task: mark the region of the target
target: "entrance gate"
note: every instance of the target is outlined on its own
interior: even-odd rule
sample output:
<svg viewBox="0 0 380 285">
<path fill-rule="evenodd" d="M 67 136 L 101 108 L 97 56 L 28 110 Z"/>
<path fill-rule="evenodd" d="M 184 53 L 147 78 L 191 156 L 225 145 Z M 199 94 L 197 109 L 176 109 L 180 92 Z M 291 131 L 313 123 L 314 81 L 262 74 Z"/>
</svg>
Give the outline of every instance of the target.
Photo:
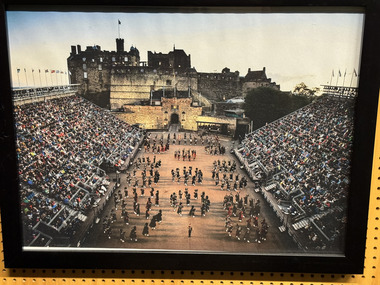
<svg viewBox="0 0 380 285">
<path fill-rule="evenodd" d="M 179 122 L 179 115 L 175 113 L 174 112 L 171 116 L 170 123 L 173 124 L 178 124 Z"/>
</svg>

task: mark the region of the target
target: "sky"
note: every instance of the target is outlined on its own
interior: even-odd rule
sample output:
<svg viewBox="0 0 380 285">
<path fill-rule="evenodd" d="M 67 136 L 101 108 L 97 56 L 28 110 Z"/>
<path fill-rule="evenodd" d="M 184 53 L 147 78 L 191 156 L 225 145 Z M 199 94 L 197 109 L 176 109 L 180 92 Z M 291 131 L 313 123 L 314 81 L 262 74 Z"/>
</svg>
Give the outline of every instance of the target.
<svg viewBox="0 0 380 285">
<path fill-rule="evenodd" d="M 319 87 L 323 84 L 357 86 L 357 79 L 353 72 L 359 73 L 364 14 L 355 13 L 197 13 L 123 13 L 35 12 L 7 11 L 8 44 L 13 87 L 28 86 L 54 85 L 68 82 L 66 74 L 51 74 L 51 70 L 67 71 L 67 61 L 72 45 L 81 45 L 83 50 L 88 46 L 99 45 L 104 50 L 113 51 L 117 49 L 115 39 L 119 36 L 124 39 L 126 51 L 133 45 L 140 51 L 140 61 L 147 61 L 147 51 L 167 53 L 175 49 L 182 49 L 191 56 L 191 64 L 199 72 L 219 72 L 227 66 L 232 71 L 239 71 L 241 76 L 246 76 L 248 69 L 261 70 L 266 67 L 266 75 L 279 85 L 283 91 L 293 90 L 294 86 L 301 82 L 310 87 Z"/>
</svg>

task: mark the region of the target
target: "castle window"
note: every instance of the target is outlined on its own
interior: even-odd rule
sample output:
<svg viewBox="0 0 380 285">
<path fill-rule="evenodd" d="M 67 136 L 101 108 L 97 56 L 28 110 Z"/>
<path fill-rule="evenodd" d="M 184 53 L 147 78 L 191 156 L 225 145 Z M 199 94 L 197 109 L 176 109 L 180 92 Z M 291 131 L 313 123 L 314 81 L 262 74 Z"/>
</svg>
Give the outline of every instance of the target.
<svg viewBox="0 0 380 285">
<path fill-rule="evenodd" d="M 84 63 L 86 60 L 86 58 L 84 57 L 82 59 Z"/>
<path fill-rule="evenodd" d="M 102 64 L 99 64 L 98 69 L 98 70 L 102 70 Z"/>
<path fill-rule="evenodd" d="M 86 64 L 83 64 L 83 70 L 86 70 L 87 68 Z"/>
<path fill-rule="evenodd" d="M 87 80 L 88 76 L 87 71 L 86 73 L 85 71 L 83 76 L 85 80 L 86 78 Z"/>
<path fill-rule="evenodd" d="M 166 84 L 167 86 L 172 84 L 172 81 L 170 80 L 166 80 Z"/>
<path fill-rule="evenodd" d="M 91 59 L 92 62 L 95 62 L 95 59 Z"/>
<path fill-rule="evenodd" d="M 103 58 L 101 56 L 99 59 L 101 63 L 103 62 Z"/>
<path fill-rule="evenodd" d="M 114 57 L 112 57 L 112 61 L 115 62 L 116 60 L 116 58 Z"/>
</svg>

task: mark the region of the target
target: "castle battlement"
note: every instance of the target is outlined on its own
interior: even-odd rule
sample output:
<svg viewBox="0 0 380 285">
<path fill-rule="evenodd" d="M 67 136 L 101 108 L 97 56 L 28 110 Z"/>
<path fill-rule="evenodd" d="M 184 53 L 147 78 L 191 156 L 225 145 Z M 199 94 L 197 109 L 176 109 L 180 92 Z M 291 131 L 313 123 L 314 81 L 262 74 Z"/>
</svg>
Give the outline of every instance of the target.
<svg viewBox="0 0 380 285">
<path fill-rule="evenodd" d="M 261 70 L 249 71 L 245 76 L 241 76 L 239 71 L 232 72 L 226 67 L 220 72 L 198 72 L 191 64 L 191 57 L 184 50 L 175 48 L 167 53 L 147 51 L 148 61 L 144 62 L 140 61 L 139 49 L 132 46 L 128 52 L 124 48 L 124 39 L 117 38 L 115 51 L 103 51 L 99 45 L 87 46 L 83 52 L 80 45 L 71 46 L 71 53 L 67 60 L 70 74 L 70 83 L 80 85 L 79 93 L 83 96 L 104 107 L 112 109 L 119 109 L 125 104 L 137 104 L 141 101 L 149 100 L 152 92 L 163 89 L 174 88 L 179 91 L 192 90 L 212 102 L 221 102 L 239 96 L 245 96 L 251 89 L 264 86 L 280 90 L 280 86 L 267 77 L 265 67 Z"/>
</svg>

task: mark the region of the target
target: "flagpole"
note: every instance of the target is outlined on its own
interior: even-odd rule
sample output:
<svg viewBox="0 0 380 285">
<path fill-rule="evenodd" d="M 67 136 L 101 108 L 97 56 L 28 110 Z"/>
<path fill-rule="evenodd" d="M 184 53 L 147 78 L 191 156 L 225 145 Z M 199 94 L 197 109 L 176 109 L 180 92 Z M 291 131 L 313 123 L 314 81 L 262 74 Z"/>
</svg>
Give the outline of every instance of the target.
<svg viewBox="0 0 380 285">
<path fill-rule="evenodd" d="M 351 88 L 354 74 L 354 72 L 353 72 L 351 77 L 350 84 L 350 88 Z M 354 70 L 355 72 L 355 69 Z"/>
<path fill-rule="evenodd" d="M 39 77 L 40 83 L 40 87 L 42 87 L 41 75 L 41 71 L 39 68 Z"/>
<path fill-rule="evenodd" d="M 119 19 L 118 22 L 118 35 L 120 39 L 120 27 L 121 23 Z"/>
<path fill-rule="evenodd" d="M 350 82 L 350 89 L 352 85 L 353 77 L 354 73 L 352 73 L 352 76 Z"/>
<path fill-rule="evenodd" d="M 360 74 L 359 74 L 356 76 L 357 80 L 356 86 L 358 87 L 358 82 Z"/>
<path fill-rule="evenodd" d="M 346 69 L 344 75 L 343 84 L 342 85 L 344 86 L 345 79 L 346 75 Z"/>
<path fill-rule="evenodd" d="M 48 86 L 47 79 L 47 74 L 48 70 L 45 70 L 45 78 L 46 86 Z"/>
<path fill-rule="evenodd" d="M 51 86 L 55 85 L 53 84 L 52 71 L 51 71 L 50 75 L 51 73 Z"/>
<path fill-rule="evenodd" d="M 18 68 L 17 70 L 18 84 L 19 88 L 21 88 L 20 84 L 19 73 L 20 70 Z"/>
<path fill-rule="evenodd" d="M 35 87 L 35 82 L 34 73 L 34 69 L 32 69 L 32 75 L 33 83 L 33 87 Z"/>
<path fill-rule="evenodd" d="M 25 75 L 26 81 L 26 86 L 28 86 L 28 81 L 27 77 L 26 68 L 24 68 Z"/>
<path fill-rule="evenodd" d="M 338 80 L 340 76 L 340 69 L 338 72 L 336 84 L 336 88 L 338 85 Z"/>
</svg>

